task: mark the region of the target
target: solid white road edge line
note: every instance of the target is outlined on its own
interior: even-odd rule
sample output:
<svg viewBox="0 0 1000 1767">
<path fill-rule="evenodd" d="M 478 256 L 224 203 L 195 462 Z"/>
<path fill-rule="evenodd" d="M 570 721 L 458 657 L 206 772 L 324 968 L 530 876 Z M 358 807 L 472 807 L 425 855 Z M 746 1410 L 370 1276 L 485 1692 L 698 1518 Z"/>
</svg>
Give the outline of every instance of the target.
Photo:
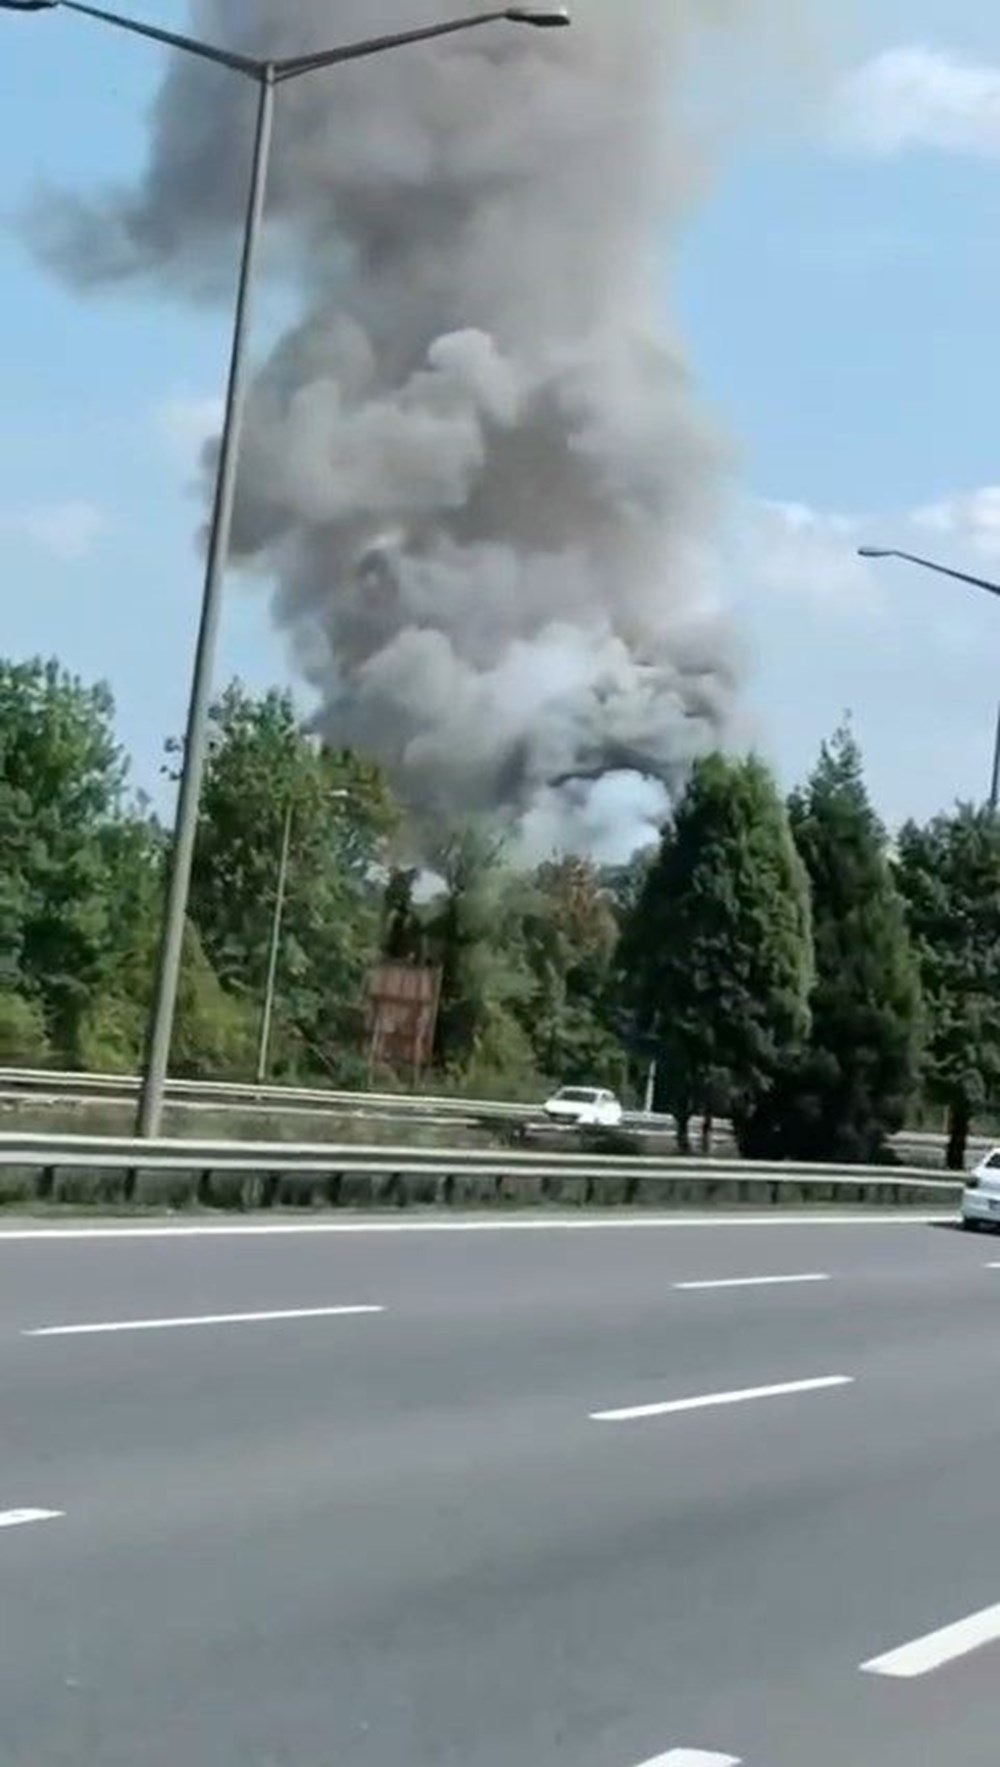
<svg viewBox="0 0 1000 1767">
<path fill-rule="evenodd" d="M 832 1280 L 828 1274 L 808 1273 L 786 1275 L 675 1282 L 673 1286 L 676 1290 L 690 1292 L 824 1283 Z"/>
<path fill-rule="evenodd" d="M 988 1644 L 1000 1641 L 1000 1605 L 996 1605 L 860 1665 L 863 1672 L 902 1679 L 919 1678 Z"/>
<path fill-rule="evenodd" d="M 359 1305 L 332 1307 L 141 1320 L 129 1320 L 39 1328 L 24 1330 L 21 1335 L 28 1338 L 55 1338 L 221 1326 L 307 1320 L 381 1314 L 384 1310 L 383 1306 Z"/>
<path fill-rule="evenodd" d="M 825 1228 L 850 1226 L 881 1227 L 924 1226 L 951 1221 L 952 1215 L 907 1213 L 839 1215 L 787 1214 L 747 1216 L 735 1215 L 547 1219 L 372 1221 L 167 1225 L 0 1229 L 0 1248 L 6 1243 L 46 1243 L 127 1241 L 154 1239 L 234 1238 L 264 1236 L 496 1233 L 598 1231 L 725 1227 L 768 1228 L 789 1226 Z"/>
<path fill-rule="evenodd" d="M 626 1422 L 716 1407 L 729 1406 L 752 1401 L 814 1392 L 853 1384 L 856 1377 L 836 1375 L 733 1391 L 709 1394 L 683 1399 L 591 1413 L 590 1420 L 600 1422 Z"/>
<path fill-rule="evenodd" d="M 695 1749 L 675 1749 L 642 1764 L 642 1767 L 741 1767 L 740 1759 L 727 1754 Z"/>
<path fill-rule="evenodd" d="M 66 1512 L 57 1510 L 30 1508 L 0 1511 L 0 1528 L 10 1528 L 62 1518 Z"/>
</svg>

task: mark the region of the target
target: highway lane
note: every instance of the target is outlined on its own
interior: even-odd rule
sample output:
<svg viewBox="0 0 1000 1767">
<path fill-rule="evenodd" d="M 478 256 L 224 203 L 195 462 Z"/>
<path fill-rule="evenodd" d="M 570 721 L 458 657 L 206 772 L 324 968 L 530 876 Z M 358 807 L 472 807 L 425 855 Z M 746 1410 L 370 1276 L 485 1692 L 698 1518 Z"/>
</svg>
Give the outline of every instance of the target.
<svg viewBox="0 0 1000 1767">
<path fill-rule="evenodd" d="M 0 1242 L 0 1508 L 66 1512 L 0 1534 L 5 1646 L 0 1655 L 0 1759 L 4 1762 L 280 1766 L 633 1767 L 690 1749 L 756 1767 L 837 1767 L 938 1757 L 957 1767 L 994 1767 L 1000 1643 L 906 1681 L 860 1667 L 1000 1602 L 1000 1555 L 993 1550 L 998 1435 L 997 1243 L 915 1224 L 847 1226 L 782 1222 L 769 1226 L 324 1235 Z M 777 1384 L 804 1390 L 619 1423 L 594 1422 L 597 1412 L 724 1396 Z M 240 1321 L 45 1339 L 23 1335 L 40 1328 L 239 1316 Z M 383 1313 L 319 1315 L 317 1310 L 365 1305 Z M 752 1279 L 754 1287 L 675 1287 Z"/>
</svg>

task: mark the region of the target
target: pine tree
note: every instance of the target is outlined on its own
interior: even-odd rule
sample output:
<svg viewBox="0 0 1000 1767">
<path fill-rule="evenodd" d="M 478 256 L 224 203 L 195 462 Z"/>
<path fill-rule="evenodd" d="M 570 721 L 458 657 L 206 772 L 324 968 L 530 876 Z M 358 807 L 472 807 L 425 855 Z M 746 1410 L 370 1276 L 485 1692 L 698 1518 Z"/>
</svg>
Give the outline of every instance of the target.
<svg viewBox="0 0 1000 1767">
<path fill-rule="evenodd" d="M 816 976 L 811 1002 L 812 1025 L 807 1053 L 790 1068 L 749 1129 L 745 1151 L 767 1157 L 874 1162 L 883 1156 L 886 1139 L 901 1127 L 916 1085 L 920 1058 L 921 998 L 918 968 L 907 926 L 905 907 L 888 858 L 886 835 L 868 800 L 859 749 L 848 727 L 840 729 L 824 749 L 806 789 L 793 795 L 790 807 L 792 831 L 810 880 Z"/>
<path fill-rule="evenodd" d="M 924 829 L 908 823 L 899 838 L 898 877 L 907 905 L 911 930 L 919 956 L 927 1013 L 927 1041 L 924 1080 L 926 1096 L 947 1108 L 949 1129 L 947 1162 L 950 1169 L 962 1170 L 973 1114 L 1000 1100 L 1000 883 L 1000 820 L 994 812 L 961 805 L 951 816 L 938 816 Z"/>
<path fill-rule="evenodd" d="M 626 926 L 621 953 L 627 995 L 635 1006 L 639 1030 L 656 1037 L 663 1052 L 657 1102 L 674 1112 L 682 1148 L 688 1147 L 687 1123 L 697 1110 L 727 1110 L 739 1128 L 754 1112 L 808 1029 L 808 995 L 812 977 L 807 884 L 780 797 L 768 769 L 757 759 L 735 761 L 716 754 L 697 764 Z"/>
</svg>

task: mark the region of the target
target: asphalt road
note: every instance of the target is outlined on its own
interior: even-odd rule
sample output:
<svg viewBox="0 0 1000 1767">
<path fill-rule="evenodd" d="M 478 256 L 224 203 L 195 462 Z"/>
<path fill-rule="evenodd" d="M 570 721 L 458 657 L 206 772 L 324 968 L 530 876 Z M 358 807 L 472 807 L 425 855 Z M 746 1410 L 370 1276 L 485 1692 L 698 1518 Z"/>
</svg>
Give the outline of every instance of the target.
<svg viewBox="0 0 1000 1767">
<path fill-rule="evenodd" d="M 918 1759 L 960 1767 L 996 1767 L 1000 1729 L 1000 1332 L 1000 1242 L 918 1222 L 724 1221 L 699 1224 L 407 1226 L 330 1231 L 0 1235 L 0 1762 L 3 1767 L 594 1767 L 908 1767 Z"/>
</svg>

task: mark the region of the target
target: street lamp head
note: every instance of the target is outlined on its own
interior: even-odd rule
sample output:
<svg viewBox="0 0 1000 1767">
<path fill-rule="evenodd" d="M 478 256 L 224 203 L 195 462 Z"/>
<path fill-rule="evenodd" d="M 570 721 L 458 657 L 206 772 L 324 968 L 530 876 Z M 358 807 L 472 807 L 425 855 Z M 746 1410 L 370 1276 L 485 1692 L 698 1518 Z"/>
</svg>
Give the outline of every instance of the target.
<svg viewBox="0 0 1000 1767">
<path fill-rule="evenodd" d="M 16 12 L 28 12 L 38 10 L 52 9 L 59 4 L 59 0 L 0 0 L 0 10 L 6 10 Z"/>
<path fill-rule="evenodd" d="M 860 546 L 857 550 L 860 557 L 868 559 L 883 559 L 895 556 L 890 550 L 869 546 Z"/>
<path fill-rule="evenodd" d="M 504 16 L 509 21 L 546 29 L 568 27 L 571 23 L 570 11 L 565 7 L 547 8 L 528 6 L 511 6 L 506 9 Z"/>
</svg>

